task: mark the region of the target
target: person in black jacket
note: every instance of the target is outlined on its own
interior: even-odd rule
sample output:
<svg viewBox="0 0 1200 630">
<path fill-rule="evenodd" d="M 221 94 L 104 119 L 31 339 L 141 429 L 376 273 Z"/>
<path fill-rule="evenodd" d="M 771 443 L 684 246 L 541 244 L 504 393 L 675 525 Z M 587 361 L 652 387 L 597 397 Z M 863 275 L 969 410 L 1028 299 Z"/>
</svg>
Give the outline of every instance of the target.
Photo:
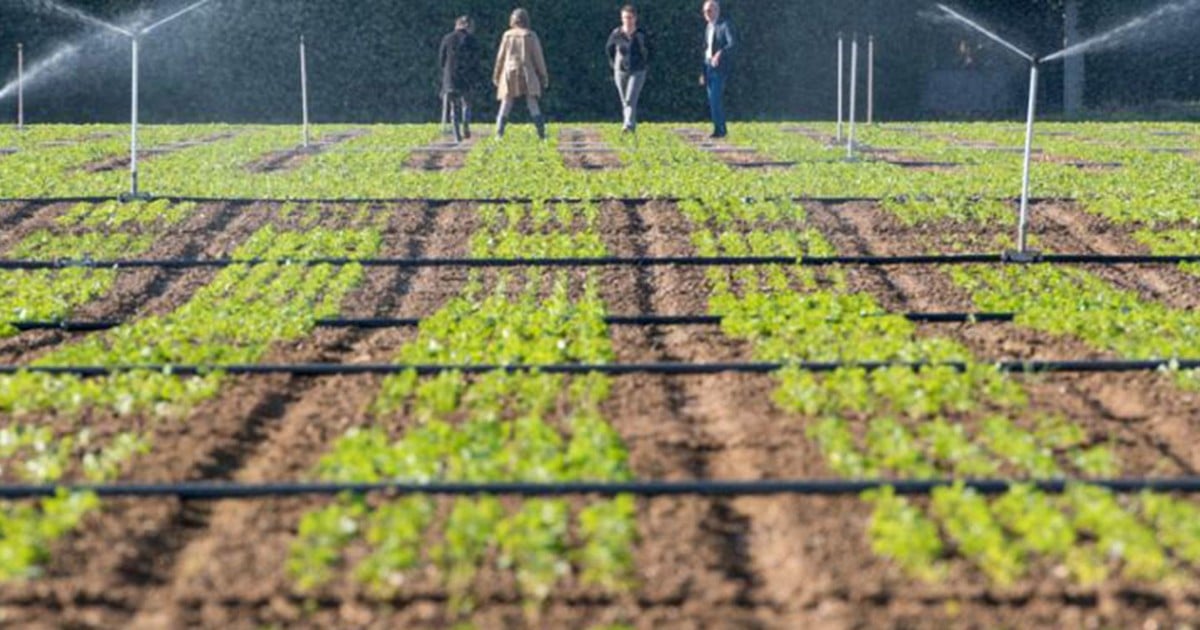
<svg viewBox="0 0 1200 630">
<path fill-rule="evenodd" d="M 735 45 L 734 31 L 728 20 L 722 18 L 718 0 L 707 0 L 703 5 L 702 10 L 706 23 L 704 35 L 704 70 L 699 82 L 706 87 L 714 131 L 710 137 L 723 139 L 727 134 L 726 120 L 723 105 L 723 95 L 725 86 L 730 76 Z"/>
<path fill-rule="evenodd" d="M 625 5 L 620 12 L 622 25 L 611 32 L 606 47 L 607 56 L 614 73 L 614 78 L 623 107 L 623 132 L 630 133 L 636 130 L 638 101 L 645 82 L 651 52 L 646 33 L 638 27 L 638 13 L 633 5 Z"/>
<path fill-rule="evenodd" d="M 462 16 L 456 19 L 454 31 L 443 38 L 439 52 L 439 61 L 442 72 L 442 96 L 448 104 L 456 142 L 461 142 L 464 137 L 470 138 L 471 103 L 474 90 L 481 82 L 481 68 L 482 58 L 480 46 L 473 34 L 473 22 L 469 16 Z"/>
</svg>

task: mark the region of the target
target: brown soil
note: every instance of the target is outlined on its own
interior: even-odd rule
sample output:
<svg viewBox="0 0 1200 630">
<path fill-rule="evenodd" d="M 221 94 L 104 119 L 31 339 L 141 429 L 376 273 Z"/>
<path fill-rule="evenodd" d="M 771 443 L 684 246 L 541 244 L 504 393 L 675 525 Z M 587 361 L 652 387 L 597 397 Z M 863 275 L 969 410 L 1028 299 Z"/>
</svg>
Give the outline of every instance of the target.
<svg viewBox="0 0 1200 630">
<path fill-rule="evenodd" d="M 1112 172 L 1123 168 L 1123 164 L 1119 162 L 1098 162 L 1085 160 L 1063 155 L 1046 154 L 1042 153 L 1033 157 L 1032 161 L 1036 163 L 1055 164 L 1073 167 L 1086 172 Z"/>
<path fill-rule="evenodd" d="M 1106 255 L 1135 254 L 1150 254 L 1150 250 L 1135 239 L 1131 228 L 1114 224 L 1100 216 L 1088 213 L 1074 203 L 1043 203 L 1034 205 L 1031 216 L 1042 223 L 1037 230 L 1047 250 L 1068 253 L 1094 253 Z M 1121 288 L 1137 291 L 1144 297 L 1161 301 L 1174 308 L 1187 309 L 1200 308 L 1200 277 L 1173 266 L 1123 266 L 1092 266 L 1089 270 Z"/>
<path fill-rule="evenodd" d="M 410 153 L 405 163 L 405 168 L 425 171 L 453 171 L 461 169 L 465 164 L 467 154 L 479 142 L 488 138 L 480 133 L 482 126 L 476 126 L 470 138 L 464 138 L 462 142 L 455 143 L 452 139 L 442 142 L 437 142 L 414 149 Z"/>
<path fill-rule="evenodd" d="M 792 133 L 805 136 L 828 146 L 834 146 L 840 144 L 835 136 L 828 135 L 821 132 L 810 127 L 793 125 L 780 127 L 780 130 L 787 133 Z"/>
<path fill-rule="evenodd" d="M 951 562 L 951 579 L 937 585 L 916 584 L 870 550 L 866 535 L 870 506 L 857 498 L 784 497 L 703 499 L 682 497 L 641 500 L 638 508 L 637 589 L 626 596 L 604 596 L 573 584 L 552 595 L 536 624 L 525 617 L 510 578 L 501 576 L 481 586 L 478 612 L 471 619 L 478 627 L 578 627 L 625 622 L 639 628 L 1130 627 L 1195 620 L 1200 597 L 1193 586 L 1169 588 L 1113 581 L 1093 589 L 1073 588 L 1044 571 L 1008 589 L 993 589 L 963 561 Z M 418 576 L 394 599 L 381 603 L 346 579 L 309 598 L 295 590 L 283 567 L 301 515 L 328 500 L 282 499 L 184 504 L 173 500 L 112 501 L 54 548 L 43 578 L 0 586 L 0 614 L 13 627 L 445 627 L 455 621 L 445 613 L 446 594 L 432 578 Z M 173 423 L 98 415 L 88 420 L 100 432 L 146 425 L 154 434 L 154 451 L 127 470 L 126 481 L 201 479 L 249 482 L 302 479 L 346 429 L 375 422 L 368 409 L 381 384 L 378 377 L 293 378 L 273 376 L 229 378 L 218 397 Z M 770 400 L 777 383 L 768 375 L 617 377 L 602 411 L 626 442 L 636 477 L 646 479 L 834 477 L 806 432 L 807 419 L 780 411 Z M 1131 474 L 1190 474 L 1199 469 L 1200 398 L 1179 391 L 1162 375 L 1056 376 L 1023 380 L 1032 405 L 1019 423 L 1039 414 L 1061 414 L 1084 426 L 1096 442 L 1110 441 Z M 610 314 L 703 314 L 712 287 L 704 269 L 653 267 L 595 269 Z M 468 276 L 463 269 L 373 269 L 343 307 L 346 317 L 428 316 L 461 292 Z M 906 227 L 872 203 L 808 206 L 810 221 L 844 254 L 898 254 L 939 247 L 933 236 L 954 226 Z M 374 209 L 388 214 L 382 257 L 461 257 L 480 222 L 471 206 L 418 203 Z M 690 256 L 693 225 L 672 205 L 661 201 L 638 205 L 603 201 L 599 230 L 613 256 Z M 618 362 L 752 360 L 750 345 L 729 338 L 716 326 L 613 327 L 611 334 Z M 201 206 L 188 222 L 155 245 L 154 255 L 222 256 L 267 222 L 294 226 L 305 212 L 280 217 L 271 204 Z M 936 266 L 846 270 L 851 289 L 869 292 L 887 309 L 898 311 L 971 311 L 968 297 Z M 982 358 L 1103 357 L 1080 343 L 1006 325 L 919 325 L 919 335 L 953 338 Z M 320 329 L 306 339 L 272 348 L 266 361 L 387 362 L 414 335 L 412 328 L 386 330 Z M 212 278 L 210 270 L 165 274 L 124 272 L 113 295 L 83 309 L 88 317 L 134 317 L 171 311 Z M 1136 251 L 1123 234 L 1064 204 L 1042 210 L 1045 241 L 1058 249 Z M 1115 270 L 1110 278 L 1183 309 L 1197 292 L 1165 290 L 1181 279 L 1168 269 L 1158 281 L 1139 268 Z M 23 363 L 66 339 L 50 332 L 5 346 L 4 359 Z M 20 230 L 54 216 L 60 209 L 13 207 L 0 217 Z M 344 225 L 350 213 L 323 207 L 319 225 Z M 396 417 L 387 429 L 400 433 L 414 420 Z"/>
<path fill-rule="evenodd" d="M 1029 387 L 1034 409 L 1061 414 L 1079 421 L 1097 437 L 1118 436 L 1122 461 L 1133 464 L 1138 474 L 1151 474 L 1165 461 L 1188 473 L 1200 467 L 1200 451 L 1193 446 L 1200 437 L 1200 396 L 1179 391 L 1168 376 L 1140 374 L 1124 375 L 1055 375 Z M 1006 324 L 937 326 L 971 349 L 976 357 L 987 359 L 1117 358 L 1080 342 Z M 949 311 L 968 312 L 975 310 L 968 297 L 937 267 L 892 267 L 875 272 L 887 292 L 898 298 L 898 303 L 887 307 L 910 311 Z M 844 252 L 885 255 L 915 253 L 904 243 L 921 242 L 916 234 L 904 235 L 904 228 L 884 211 L 862 208 L 845 212 L 829 211 L 834 217 L 824 220 L 838 227 Z M 1122 278 L 1113 273 L 1113 279 L 1133 283 L 1137 281 L 1128 276 Z M 1143 275 L 1142 270 L 1131 271 L 1135 278 Z M 1101 274 L 1110 271 L 1099 267 Z"/>
<path fill-rule="evenodd" d="M 674 130 L 677 135 L 695 147 L 713 156 L 714 158 L 732 168 L 768 171 L 789 169 L 795 166 L 795 162 L 779 160 L 763 154 L 750 147 L 740 146 L 730 143 L 727 138 L 710 138 L 707 132 L 693 128 L 679 128 Z"/>
<path fill-rule="evenodd" d="M 245 165 L 244 169 L 249 172 L 259 174 L 294 170 L 300 167 L 312 156 L 326 151 L 331 147 L 364 135 L 369 132 L 364 129 L 354 129 L 348 131 L 329 134 L 325 136 L 319 141 L 311 142 L 307 148 L 302 146 L 290 149 L 273 151 Z"/>
<path fill-rule="evenodd" d="M 56 227 L 55 219 L 71 208 L 71 204 L 48 204 L 33 202 L 27 203 L 7 203 L 0 205 L 0 252 L 5 252 L 38 230 L 52 230 Z"/>
<path fill-rule="evenodd" d="M 615 170 L 623 167 L 616 150 L 603 140 L 599 132 L 591 128 L 562 128 L 559 134 L 558 143 L 558 150 L 568 168 L 586 170 Z"/>
<path fill-rule="evenodd" d="M 138 156 L 140 162 L 149 161 L 159 156 L 172 154 L 186 149 L 230 139 L 238 135 L 238 132 L 221 132 L 193 140 L 187 140 L 141 149 Z M 83 165 L 79 170 L 89 173 L 109 172 L 130 167 L 130 156 L 124 155 L 110 157 Z"/>
</svg>

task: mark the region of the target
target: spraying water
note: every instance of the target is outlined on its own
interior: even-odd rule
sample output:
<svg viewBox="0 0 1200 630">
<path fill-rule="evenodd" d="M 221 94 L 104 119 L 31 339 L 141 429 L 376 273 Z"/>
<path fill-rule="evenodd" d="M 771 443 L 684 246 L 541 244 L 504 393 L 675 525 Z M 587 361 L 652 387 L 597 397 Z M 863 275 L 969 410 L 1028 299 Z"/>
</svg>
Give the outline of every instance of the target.
<svg viewBox="0 0 1200 630">
<path fill-rule="evenodd" d="M 1045 57 L 1042 61 L 1047 62 L 1086 52 L 1110 48 L 1125 43 L 1131 38 L 1137 37 L 1153 27 L 1157 27 L 1169 19 L 1177 18 L 1186 13 L 1200 9 L 1200 0 L 1180 0 L 1165 5 L 1146 15 L 1134 19 L 1120 26 Z"/>
<path fill-rule="evenodd" d="M 79 21 L 119 33 L 129 37 L 133 37 L 133 33 L 126 29 L 122 28 L 103 20 L 77 8 L 69 7 L 59 4 L 51 0 L 25 0 L 25 3 L 35 8 L 40 9 L 54 11 L 71 17 Z"/>
<path fill-rule="evenodd" d="M 965 24 L 969 27 L 979 32 L 990 39 L 1000 44 L 1006 48 L 1031 62 L 1037 61 L 1034 56 L 1022 50 L 1013 44 L 1005 40 L 990 30 L 984 27 L 975 21 L 952 9 L 943 4 L 937 4 L 938 8 L 954 19 Z"/>
<path fill-rule="evenodd" d="M 87 24 L 99 26 L 106 30 L 91 35 L 82 40 L 61 45 L 45 58 L 38 61 L 25 70 L 24 81 L 26 89 L 40 81 L 49 79 L 68 66 L 67 62 L 79 56 L 81 52 L 100 41 L 108 38 L 113 34 L 121 34 L 129 37 L 140 36 L 177 19 L 212 1 L 210 0 L 199 0 L 157 22 L 143 29 L 142 25 L 148 21 L 148 15 L 143 11 L 121 20 L 116 24 L 107 22 L 81 10 L 61 5 L 51 0 L 25 0 L 26 4 L 40 10 L 59 12 Z M 18 80 L 14 79 L 0 88 L 0 101 L 12 96 L 18 90 Z"/>
<path fill-rule="evenodd" d="M 98 40 L 108 36 L 106 32 L 102 34 L 94 34 L 83 40 L 62 45 L 49 55 L 25 69 L 24 76 L 25 89 L 29 89 L 31 85 L 54 76 L 56 72 L 65 68 L 64 63 L 76 57 L 86 48 Z M 5 99 L 15 94 L 18 88 L 18 79 L 13 79 L 12 81 L 0 88 L 0 101 Z"/>
<path fill-rule="evenodd" d="M 210 0 L 199 0 L 186 7 L 146 27 L 140 31 L 139 35 L 144 35 L 159 27 L 175 20 L 180 17 L 193 11 L 212 1 Z"/>
</svg>

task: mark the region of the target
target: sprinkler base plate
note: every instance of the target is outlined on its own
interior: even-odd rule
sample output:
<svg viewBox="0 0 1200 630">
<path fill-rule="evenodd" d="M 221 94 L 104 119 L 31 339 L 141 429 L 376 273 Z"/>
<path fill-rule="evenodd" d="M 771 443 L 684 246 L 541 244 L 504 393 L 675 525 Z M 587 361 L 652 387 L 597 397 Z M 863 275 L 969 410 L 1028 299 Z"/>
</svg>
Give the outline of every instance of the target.
<svg viewBox="0 0 1200 630">
<path fill-rule="evenodd" d="M 1017 264 L 1030 264 L 1042 262 L 1044 260 L 1043 253 L 1037 250 L 1013 250 L 1005 252 L 1002 256 L 1003 262 Z"/>
<path fill-rule="evenodd" d="M 153 196 L 147 193 L 138 192 L 140 193 L 122 193 L 117 198 L 120 203 L 126 203 L 142 201 L 149 201 L 153 199 Z"/>
</svg>

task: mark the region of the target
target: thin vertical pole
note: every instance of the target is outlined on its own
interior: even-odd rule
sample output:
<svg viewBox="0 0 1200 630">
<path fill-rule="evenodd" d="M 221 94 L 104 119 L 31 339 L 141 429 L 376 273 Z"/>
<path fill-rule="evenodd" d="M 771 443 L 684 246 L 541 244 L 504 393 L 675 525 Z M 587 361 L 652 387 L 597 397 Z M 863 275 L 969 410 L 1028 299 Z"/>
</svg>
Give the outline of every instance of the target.
<svg viewBox="0 0 1200 630">
<path fill-rule="evenodd" d="M 1032 146 L 1034 135 L 1034 124 L 1036 116 L 1036 110 L 1038 83 L 1038 69 L 1036 63 L 1031 65 L 1028 113 L 1024 153 L 1023 177 L 1018 232 L 1018 248 L 1021 253 L 1026 253 L 1027 246 L 1028 211 L 1030 187 L 1030 177 Z"/>
<path fill-rule="evenodd" d="M 18 73 L 17 86 L 17 130 L 24 130 L 24 111 L 23 88 L 23 70 L 24 64 L 23 47 L 23 43 L 17 43 L 17 50 Z"/>
<path fill-rule="evenodd" d="M 308 82 L 306 56 L 306 45 L 304 36 L 301 34 L 300 41 L 301 89 L 302 93 L 302 140 L 304 149 L 310 147 L 310 126 L 309 111 Z"/>
<path fill-rule="evenodd" d="M 130 161 L 131 187 L 131 197 L 135 198 L 139 195 L 138 166 L 138 140 L 139 110 L 138 106 L 139 94 L 139 40 L 136 36 L 131 38 L 132 46 L 131 114 L 131 157 Z"/>
<path fill-rule="evenodd" d="M 868 40 L 867 93 L 867 124 L 872 125 L 874 121 L 874 89 L 875 39 L 872 34 Z"/>
<path fill-rule="evenodd" d="M 852 40 L 851 49 L 850 73 L 849 86 L 849 129 L 847 147 L 847 159 L 854 159 L 855 132 L 856 124 L 856 112 L 858 56 L 858 40 L 856 34 Z"/>
<path fill-rule="evenodd" d="M 837 66 L 837 122 L 836 141 L 840 143 L 843 137 L 844 101 L 844 37 L 842 33 L 838 33 L 838 39 Z"/>
</svg>

